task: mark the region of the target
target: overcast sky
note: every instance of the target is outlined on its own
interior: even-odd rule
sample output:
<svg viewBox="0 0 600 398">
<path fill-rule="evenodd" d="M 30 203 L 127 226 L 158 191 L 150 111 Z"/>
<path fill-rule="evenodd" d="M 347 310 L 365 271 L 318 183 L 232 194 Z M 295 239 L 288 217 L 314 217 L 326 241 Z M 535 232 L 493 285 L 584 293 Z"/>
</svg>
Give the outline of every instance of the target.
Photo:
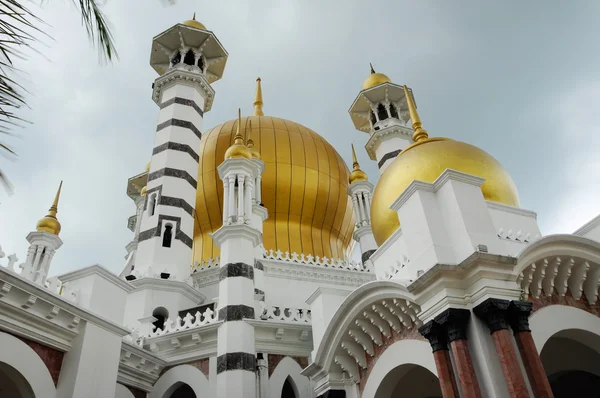
<svg viewBox="0 0 600 398">
<path fill-rule="evenodd" d="M 319 132 L 350 162 L 350 141 L 356 144 L 359 160 L 373 181 L 379 173 L 363 148 L 368 136 L 354 129 L 347 112 L 373 62 L 376 70 L 386 73 L 395 83 L 412 86 L 425 127 L 432 136 L 444 136 L 474 144 L 491 153 L 510 172 L 519 190 L 522 207 L 536 211 L 543 234 L 572 232 L 600 212 L 600 51 L 600 1 L 397 1 L 319 0 L 207 1 L 178 0 L 172 7 L 158 0 L 107 0 L 103 9 L 111 23 L 121 59 L 111 64 L 102 66 L 81 25 L 79 15 L 69 0 L 46 2 L 38 14 L 49 26 L 44 29 L 53 38 L 35 47 L 42 53 L 19 64 L 25 74 L 31 109 L 22 113 L 34 123 L 19 132 L 22 138 L 8 141 L 20 154 L 14 163 L 0 157 L 0 168 L 9 175 L 16 190 L 11 197 L 0 191 L 0 244 L 7 255 L 15 251 L 22 262 L 28 246 L 25 237 L 45 215 L 61 179 L 65 181 L 59 211 L 64 244 L 53 259 L 52 275 L 97 263 L 119 273 L 124 263 L 125 247 L 133 235 L 126 227 L 127 218 L 134 214 L 134 203 L 125 195 L 127 178 L 143 171 L 151 153 L 159 107 L 151 100 L 151 84 L 157 76 L 148 64 L 152 37 L 197 13 L 197 19 L 213 31 L 230 54 L 223 79 L 215 84 L 216 96 L 212 110 L 205 115 L 204 130 L 235 117 L 238 106 L 245 115 L 251 112 L 256 76 L 262 76 L 265 114 L 291 119 Z"/>
</svg>

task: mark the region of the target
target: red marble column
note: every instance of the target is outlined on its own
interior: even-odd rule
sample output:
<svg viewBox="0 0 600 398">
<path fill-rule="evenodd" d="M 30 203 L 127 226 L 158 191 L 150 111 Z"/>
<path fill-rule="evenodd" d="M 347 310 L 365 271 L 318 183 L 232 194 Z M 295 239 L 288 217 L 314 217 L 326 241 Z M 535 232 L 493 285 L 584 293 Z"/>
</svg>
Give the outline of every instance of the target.
<svg viewBox="0 0 600 398">
<path fill-rule="evenodd" d="M 418 329 L 419 333 L 429 340 L 431 345 L 435 362 L 443 398 L 459 398 L 459 395 L 449 354 L 445 330 L 433 321 L 430 321 Z"/>
<path fill-rule="evenodd" d="M 534 394 L 535 398 L 553 398 L 554 396 L 552 391 L 545 371 L 532 337 L 528 319 L 532 309 L 532 302 L 512 301 L 509 306 L 509 322 L 513 330 L 515 339 Z"/>
<path fill-rule="evenodd" d="M 467 398 L 482 398 L 481 390 L 473 367 L 468 345 L 466 329 L 470 318 L 470 311 L 465 309 L 450 308 L 435 318 L 435 322 L 439 324 L 446 330 L 448 339 L 451 347 L 459 382 L 461 387 L 462 397 Z"/>
<path fill-rule="evenodd" d="M 474 313 L 479 317 L 484 320 L 490 330 L 501 365 L 511 398 L 530 398 L 524 377 L 518 362 L 518 358 L 515 350 L 509 330 L 508 319 L 508 309 L 510 301 L 506 300 L 490 298 L 474 308 Z"/>
</svg>

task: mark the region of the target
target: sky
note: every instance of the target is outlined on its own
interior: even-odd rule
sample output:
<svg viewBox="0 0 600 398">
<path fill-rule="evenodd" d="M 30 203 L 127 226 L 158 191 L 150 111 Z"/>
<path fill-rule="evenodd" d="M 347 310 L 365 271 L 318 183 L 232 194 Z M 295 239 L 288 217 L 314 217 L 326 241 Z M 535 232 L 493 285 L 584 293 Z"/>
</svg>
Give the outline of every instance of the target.
<svg viewBox="0 0 600 398">
<path fill-rule="evenodd" d="M 151 100 L 151 84 L 157 76 L 149 65 L 151 38 L 175 24 L 191 18 L 192 14 L 219 38 L 229 55 L 223 79 L 213 85 L 216 93 L 213 109 L 205 114 L 204 130 L 235 117 L 238 106 L 245 115 L 251 113 L 256 77 L 262 77 L 265 114 L 297 121 L 324 136 L 350 164 L 350 142 L 355 143 L 360 164 L 374 183 L 379 173 L 363 148 L 369 136 L 354 129 L 347 112 L 369 72 L 369 62 L 397 83 L 412 87 L 423 122 L 431 136 L 443 136 L 477 145 L 494 156 L 511 174 L 519 190 L 521 207 L 535 211 L 543 234 L 570 233 L 600 213 L 600 52 L 596 49 L 600 30 L 600 2 L 579 0 L 574 2 L 548 0 L 483 2 L 474 0 L 435 1 L 281 0 L 246 1 L 236 0 L 209 1 L 177 0 L 173 5 L 161 0 L 106 0 L 102 8 L 110 21 L 120 58 L 112 63 L 101 63 L 81 24 L 78 11 L 69 0 L 44 2 L 42 8 L 32 7 L 44 22 L 43 31 L 48 34 L 17 66 L 22 69 L 20 80 L 29 91 L 28 105 L 21 115 L 32 122 L 7 141 L 20 155 L 14 160 L 0 157 L 0 167 L 10 178 L 15 190 L 12 196 L 0 190 L 0 246 L 7 255 L 14 253 L 24 262 L 28 244 L 25 237 L 48 210 L 60 181 L 64 181 L 58 216 L 62 224 L 63 245 L 55 255 L 50 274 L 59 274 L 96 263 L 120 273 L 132 234 L 126 227 L 128 217 L 135 213 L 134 203 L 126 194 L 127 178 L 142 172 L 151 155 L 159 107 Z"/>
</svg>

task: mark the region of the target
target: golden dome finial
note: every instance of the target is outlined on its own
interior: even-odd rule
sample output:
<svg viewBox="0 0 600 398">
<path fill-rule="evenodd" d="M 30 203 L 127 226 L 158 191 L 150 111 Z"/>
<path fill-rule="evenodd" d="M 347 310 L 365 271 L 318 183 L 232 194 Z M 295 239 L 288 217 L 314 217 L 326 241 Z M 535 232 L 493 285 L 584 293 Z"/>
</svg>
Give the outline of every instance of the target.
<svg viewBox="0 0 600 398">
<path fill-rule="evenodd" d="M 414 142 L 419 142 L 429 138 L 427 131 L 422 128 L 422 123 L 419 116 L 417 111 L 416 106 L 411 93 L 406 85 L 404 85 L 404 90 L 409 110 L 410 118 L 412 122 L 412 126 L 414 130 L 413 136 L 412 137 Z"/>
<path fill-rule="evenodd" d="M 53 203 L 49 210 L 48 214 L 45 217 L 38 221 L 36 228 L 38 232 L 48 232 L 57 235 L 59 235 L 61 229 L 61 225 L 56 216 L 57 212 L 58 204 L 62 187 L 62 181 L 61 181 Z"/>
<path fill-rule="evenodd" d="M 373 67 L 372 63 L 370 63 L 370 68 L 371 74 L 375 74 L 376 73 Z"/>
<path fill-rule="evenodd" d="M 253 158 L 261 159 L 260 158 L 260 154 L 256 148 L 254 147 L 254 143 L 251 137 L 252 130 L 251 119 L 249 122 L 249 129 L 247 135 L 247 146 L 251 153 Z"/>
<path fill-rule="evenodd" d="M 238 158 L 245 158 L 249 160 L 252 160 L 252 155 L 248 147 L 245 145 L 243 137 L 240 132 L 241 118 L 241 109 L 238 108 L 238 113 L 237 128 L 236 133 L 234 137 L 234 144 L 228 148 L 226 152 L 224 157 L 225 159 Z"/>
<path fill-rule="evenodd" d="M 379 85 L 385 83 L 391 82 L 391 79 L 386 75 L 382 73 L 375 72 L 375 70 L 370 62 L 370 73 L 363 83 L 362 90 L 365 90 Z"/>
<path fill-rule="evenodd" d="M 196 21 L 195 20 L 195 17 L 196 13 L 194 11 L 192 20 Z"/>
<path fill-rule="evenodd" d="M 263 103 L 262 92 L 261 83 L 261 79 L 259 76 L 256 80 L 257 84 L 255 99 L 254 104 L 254 116 L 264 116 L 263 109 L 262 111 Z"/>
<path fill-rule="evenodd" d="M 349 183 L 352 184 L 355 182 L 360 181 L 367 181 L 368 177 L 366 173 L 360 169 L 359 163 L 358 162 L 353 144 L 351 144 L 353 161 L 353 170 L 350 175 L 349 178 Z"/>
<path fill-rule="evenodd" d="M 196 21 L 195 17 L 196 13 L 194 11 L 193 18 L 190 20 L 188 20 L 183 23 L 184 25 L 195 28 L 203 30 L 206 30 L 206 27 L 201 23 L 197 21 Z"/>
</svg>

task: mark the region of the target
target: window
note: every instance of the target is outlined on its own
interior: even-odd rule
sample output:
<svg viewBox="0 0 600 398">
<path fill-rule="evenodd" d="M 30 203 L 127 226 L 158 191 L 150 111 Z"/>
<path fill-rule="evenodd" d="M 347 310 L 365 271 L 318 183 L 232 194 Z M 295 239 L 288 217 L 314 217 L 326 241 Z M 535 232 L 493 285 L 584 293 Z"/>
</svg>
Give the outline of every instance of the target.
<svg viewBox="0 0 600 398">
<path fill-rule="evenodd" d="M 373 126 L 374 124 L 378 122 L 377 121 L 375 114 L 372 110 L 370 113 L 371 124 L 372 122 Z"/>
<path fill-rule="evenodd" d="M 148 210 L 149 216 L 153 216 L 155 212 L 156 202 L 156 194 L 152 194 L 150 197 L 148 208 Z"/>
<path fill-rule="evenodd" d="M 391 117 L 399 119 L 399 117 L 396 106 L 394 104 L 390 103 L 390 113 Z"/>
<path fill-rule="evenodd" d="M 195 61 L 195 57 L 194 53 L 190 48 L 186 54 L 184 58 L 184 63 L 188 65 L 194 65 Z"/>
<path fill-rule="evenodd" d="M 157 319 L 153 323 L 153 325 L 157 328 L 154 330 L 159 329 L 163 329 L 165 321 L 168 317 L 169 313 L 167 309 L 163 307 L 158 307 L 153 311 L 152 316 Z"/>
<path fill-rule="evenodd" d="M 166 224 L 165 229 L 163 235 L 163 239 L 162 246 L 165 247 L 171 247 L 172 235 L 172 228 L 173 228 L 172 224 Z"/>
<path fill-rule="evenodd" d="M 377 110 L 379 121 L 384 121 L 382 120 L 388 119 L 388 114 L 386 109 L 384 105 L 383 104 L 379 104 L 377 107 Z"/>
<path fill-rule="evenodd" d="M 171 62 L 172 66 L 173 66 L 181 62 L 181 55 L 179 51 L 177 51 L 175 55 L 172 57 Z"/>
<path fill-rule="evenodd" d="M 201 57 L 200 55 L 197 62 L 197 66 L 203 71 L 204 71 L 204 63 L 202 55 Z"/>
</svg>

